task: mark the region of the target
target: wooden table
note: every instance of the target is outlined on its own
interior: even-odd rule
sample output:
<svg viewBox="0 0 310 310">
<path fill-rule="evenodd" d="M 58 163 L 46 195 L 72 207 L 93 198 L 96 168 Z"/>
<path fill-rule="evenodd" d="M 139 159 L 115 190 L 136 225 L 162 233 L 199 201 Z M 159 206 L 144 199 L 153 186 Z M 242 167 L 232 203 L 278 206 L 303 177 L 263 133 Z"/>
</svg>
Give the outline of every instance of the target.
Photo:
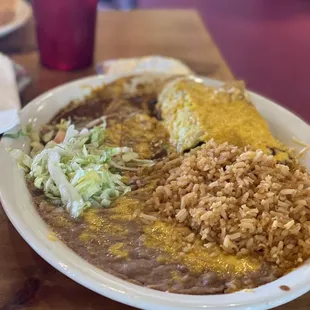
<svg viewBox="0 0 310 310">
<path fill-rule="evenodd" d="M 98 13 L 95 62 L 112 58 L 138 56 L 154 54 L 175 57 L 183 61 L 199 74 L 225 80 L 233 79 L 233 76 L 197 13 L 192 10 L 157 11 L 111 12 Z M 38 256 L 19 235 L 8 220 L 2 208 L 0 208 L 0 310 L 26 309 L 37 310 L 59 309 L 90 310 L 104 309 L 111 310 L 123 310 L 132 308 L 103 297 L 86 289 L 60 273 Z M 33 28 L 35 24 L 31 20 L 24 28 L 9 36 L 0 40 L 0 50 L 10 54 L 13 59 L 25 66 L 33 79 L 32 84 L 22 93 L 22 99 L 24 104 L 43 92 L 62 83 L 95 73 L 93 68 L 72 72 L 61 72 L 48 70 L 40 66 Z M 310 293 L 289 304 L 278 308 L 282 310 L 294 309 L 299 310 L 308 310 L 310 306 Z"/>
</svg>

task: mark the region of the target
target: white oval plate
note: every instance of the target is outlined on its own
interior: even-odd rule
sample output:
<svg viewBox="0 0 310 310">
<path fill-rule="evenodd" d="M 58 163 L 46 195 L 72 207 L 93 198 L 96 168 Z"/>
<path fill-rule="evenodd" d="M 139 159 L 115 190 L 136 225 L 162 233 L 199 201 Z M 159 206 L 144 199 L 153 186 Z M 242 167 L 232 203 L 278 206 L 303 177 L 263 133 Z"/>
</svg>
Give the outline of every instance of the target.
<svg viewBox="0 0 310 310">
<path fill-rule="evenodd" d="M 0 37 L 2 37 L 14 31 L 19 28 L 26 23 L 27 20 L 31 17 L 32 13 L 32 9 L 30 5 L 26 1 L 22 0 L 18 0 L 17 3 L 16 8 L 16 12 L 13 20 L 6 24 L 0 26 Z"/>
<path fill-rule="evenodd" d="M 223 295 L 191 296 L 162 292 L 135 285 L 113 276 L 89 264 L 68 248 L 65 244 L 60 241 L 53 242 L 48 239 L 49 229 L 37 213 L 32 203 L 22 174 L 3 147 L 21 148 L 27 151 L 28 143 L 26 138 L 14 140 L 6 138 L 0 144 L 0 192 L 3 205 L 6 213 L 17 230 L 33 249 L 54 267 L 78 283 L 100 294 L 115 300 L 138 308 L 155 310 L 196 309 L 268 309 L 285 303 L 305 293 L 310 290 L 310 261 L 276 281 L 257 288 L 252 292 L 244 291 Z M 119 76 L 112 75 L 90 77 L 72 82 L 48 91 L 31 102 L 20 112 L 22 126 L 31 122 L 37 127 L 49 121 L 58 110 L 67 105 L 70 100 L 82 98 L 91 91 L 85 85 L 95 87 L 115 80 Z M 310 145 L 310 128 L 306 123 L 290 112 L 267 99 L 252 92 L 248 92 L 252 101 L 259 111 L 268 122 L 274 135 L 283 142 L 290 146 L 295 146 L 292 140 L 293 135 Z M 221 82 L 206 78 L 202 78 L 207 85 L 214 86 L 220 86 Z M 289 287 L 290 291 L 284 291 L 280 289 L 281 284 Z M 310 169 L 310 161 L 308 156 L 304 162 Z"/>
</svg>

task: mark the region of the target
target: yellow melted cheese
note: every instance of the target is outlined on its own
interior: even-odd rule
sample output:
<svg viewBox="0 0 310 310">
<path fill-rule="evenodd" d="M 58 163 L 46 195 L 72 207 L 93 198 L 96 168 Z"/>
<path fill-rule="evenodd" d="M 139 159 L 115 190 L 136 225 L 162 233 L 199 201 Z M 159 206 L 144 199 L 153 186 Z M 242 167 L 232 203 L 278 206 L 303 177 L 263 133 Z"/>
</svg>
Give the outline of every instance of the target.
<svg viewBox="0 0 310 310">
<path fill-rule="evenodd" d="M 181 152 L 196 146 L 201 142 L 205 142 L 212 138 L 219 143 L 227 142 L 240 147 L 251 146 L 256 149 L 262 149 L 265 153 L 274 155 L 280 161 L 285 161 L 289 159 L 287 148 L 274 138 L 271 133 L 266 122 L 261 116 L 253 105 L 247 100 L 243 90 L 235 86 L 228 89 L 218 89 L 201 84 L 189 79 L 178 79 L 165 87 L 159 97 L 159 105 L 164 121 L 164 123 L 169 132 L 172 144 L 176 146 L 177 151 Z"/>
<path fill-rule="evenodd" d="M 124 243 L 120 242 L 118 242 L 113 245 L 109 247 L 108 251 L 114 256 L 121 258 L 125 258 L 128 257 L 128 252 L 125 248 L 124 250 Z"/>
<path fill-rule="evenodd" d="M 190 229 L 183 227 L 177 227 L 170 223 L 166 223 L 158 221 L 153 224 L 145 227 L 144 232 L 144 244 L 149 247 L 163 250 L 166 254 L 158 257 L 158 261 L 161 263 L 173 263 L 178 262 L 183 264 L 195 273 L 202 273 L 207 270 L 215 271 L 221 274 L 233 273 L 236 274 L 243 274 L 259 270 L 260 264 L 258 260 L 250 257 L 239 258 L 233 255 L 227 255 L 217 246 L 207 250 L 203 245 L 202 241 L 197 237 L 195 241 L 185 254 L 184 249 L 189 246 L 184 240 L 184 234 L 188 234 L 191 233 Z"/>
</svg>

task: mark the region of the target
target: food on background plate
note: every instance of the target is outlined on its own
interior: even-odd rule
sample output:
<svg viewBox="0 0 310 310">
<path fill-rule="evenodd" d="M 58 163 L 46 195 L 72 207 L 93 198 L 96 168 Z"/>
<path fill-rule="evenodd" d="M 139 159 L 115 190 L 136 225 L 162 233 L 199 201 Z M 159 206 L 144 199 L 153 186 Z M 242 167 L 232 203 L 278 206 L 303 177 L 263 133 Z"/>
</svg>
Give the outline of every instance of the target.
<svg viewBox="0 0 310 310">
<path fill-rule="evenodd" d="M 152 55 L 154 56 L 147 56 L 136 58 L 124 58 L 118 59 L 106 60 L 101 63 L 97 64 L 96 69 L 98 73 L 109 74 L 144 74 L 148 72 L 155 73 L 165 73 L 169 72 L 170 75 L 186 75 L 193 74 L 190 68 L 183 63 L 179 60 L 174 58 L 168 57 L 158 56 Z"/>
<path fill-rule="evenodd" d="M 204 294 L 227 293 L 243 289 L 251 289 L 275 280 L 299 265 L 310 256 L 309 172 L 294 158 L 294 153 L 272 136 L 266 123 L 249 101 L 243 87 L 238 83 L 217 88 L 209 87 L 188 78 L 180 77 L 156 79 L 134 76 L 120 79 L 95 90 L 84 100 L 71 103 L 38 131 L 27 129 L 32 149 L 29 155 L 17 150 L 10 151 L 24 171 L 37 210 L 56 235 L 79 255 L 96 266 L 127 281 L 158 290 L 189 294 Z"/>
<path fill-rule="evenodd" d="M 9 23 L 13 20 L 15 15 L 16 5 L 17 0 L 1 0 L 0 5 L 0 27 Z"/>
</svg>

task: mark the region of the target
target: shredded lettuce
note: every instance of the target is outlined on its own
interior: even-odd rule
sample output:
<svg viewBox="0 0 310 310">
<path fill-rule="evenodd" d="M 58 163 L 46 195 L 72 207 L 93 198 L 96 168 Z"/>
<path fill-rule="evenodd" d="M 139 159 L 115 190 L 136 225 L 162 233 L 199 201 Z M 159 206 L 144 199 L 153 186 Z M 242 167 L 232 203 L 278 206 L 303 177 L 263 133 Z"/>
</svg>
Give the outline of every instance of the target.
<svg viewBox="0 0 310 310">
<path fill-rule="evenodd" d="M 28 133 L 25 131 L 21 129 L 15 133 L 9 134 L 11 133 L 5 133 L 4 132 L 3 137 L 14 139 L 16 139 L 23 136 L 28 136 Z"/>
<path fill-rule="evenodd" d="M 19 129 L 17 132 L 13 133 L 5 133 L 4 132 L 3 137 L 14 139 L 17 139 L 21 137 L 24 137 L 29 136 L 31 140 L 35 141 L 39 141 L 40 140 L 36 138 L 39 136 L 37 132 L 33 130 L 32 126 L 33 125 L 29 124 L 23 129 Z"/>
<path fill-rule="evenodd" d="M 106 207 L 110 206 L 112 202 L 120 196 L 125 194 L 131 190 L 122 180 L 122 170 L 137 170 L 139 166 L 152 165 L 152 161 L 139 159 L 139 156 L 128 147 L 107 147 L 104 143 L 106 135 L 106 122 L 89 130 L 85 128 L 79 131 L 71 123 L 66 123 L 67 128 L 65 137 L 63 143 L 50 142 L 37 154 L 32 158 L 26 154 L 19 150 L 12 150 L 11 153 L 18 163 L 21 168 L 25 170 L 29 177 L 33 180 L 35 186 L 45 192 L 46 197 L 52 200 L 57 200 L 61 199 L 62 204 L 72 217 L 76 218 L 86 209 L 92 207 Z"/>
<path fill-rule="evenodd" d="M 70 120 L 61 119 L 59 124 L 56 125 L 56 127 L 59 131 L 60 130 L 66 131 L 70 124 L 71 124 L 71 120 L 69 119 Z"/>
<path fill-rule="evenodd" d="M 17 162 L 20 168 L 27 172 L 31 169 L 32 162 L 32 158 L 26 154 L 22 151 L 18 149 L 12 149 L 14 150 L 9 150 L 12 156 Z"/>
</svg>

